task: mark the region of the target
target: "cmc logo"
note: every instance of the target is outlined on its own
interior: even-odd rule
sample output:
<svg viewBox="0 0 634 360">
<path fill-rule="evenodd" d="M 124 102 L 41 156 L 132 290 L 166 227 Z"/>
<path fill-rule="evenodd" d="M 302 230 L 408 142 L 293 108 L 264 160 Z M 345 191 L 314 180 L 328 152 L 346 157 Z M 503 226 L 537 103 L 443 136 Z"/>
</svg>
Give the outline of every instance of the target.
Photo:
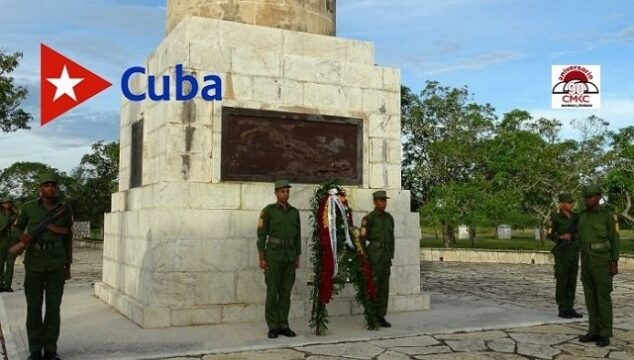
<svg viewBox="0 0 634 360">
<path fill-rule="evenodd" d="M 556 65 L 552 67 L 553 84 L 552 91 L 552 108 L 589 107 L 597 108 L 600 107 L 599 87 L 600 85 L 600 66 L 596 65 Z"/>
<path fill-rule="evenodd" d="M 182 63 L 175 66 L 175 99 L 178 101 L 185 101 L 194 99 L 198 92 L 199 85 L 195 76 L 184 73 Z M 216 75 L 207 75 L 203 77 L 204 85 L 201 90 L 201 97 L 206 101 L 222 100 L 222 83 L 220 77 Z M 124 96 L 131 101 L 142 101 L 146 99 L 146 92 L 137 94 L 133 93 L 130 88 L 130 80 L 132 76 L 136 74 L 145 75 L 145 68 L 141 67 L 131 67 L 123 73 L 121 81 L 121 88 Z M 166 101 L 170 100 L 170 88 L 171 80 L 169 75 L 163 75 L 161 80 L 162 84 L 162 93 L 157 93 L 156 76 L 148 75 L 148 95 L 151 100 L 156 101 Z M 187 82 L 190 86 L 189 92 L 185 93 L 184 86 Z"/>
<path fill-rule="evenodd" d="M 590 96 L 588 95 L 577 95 L 571 94 L 573 95 L 564 95 L 562 98 L 563 101 L 567 103 L 590 103 Z"/>
<path fill-rule="evenodd" d="M 111 86 L 110 82 L 42 43 L 40 50 L 41 58 L 41 67 L 40 82 L 41 92 L 40 96 L 41 104 L 41 126 L 44 125 L 89 99 Z M 194 99 L 200 93 L 200 97 L 207 101 L 217 101 L 222 100 L 222 82 L 220 77 L 216 75 L 207 75 L 203 77 L 203 85 L 199 84 L 196 77 L 185 72 L 182 64 L 176 64 L 175 69 L 175 101 L 186 101 Z M 129 88 L 132 76 L 146 76 L 146 70 L 142 67 L 136 66 L 125 70 L 121 78 L 121 89 L 124 96 L 131 101 L 145 101 L 148 96 L 150 101 L 171 101 L 171 75 L 163 75 L 159 79 L 154 75 L 147 75 L 147 94 L 143 92 L 135 93 Z M 157 80 L 161 81 L 160 93 L 157 84 Z"/>
</svg>

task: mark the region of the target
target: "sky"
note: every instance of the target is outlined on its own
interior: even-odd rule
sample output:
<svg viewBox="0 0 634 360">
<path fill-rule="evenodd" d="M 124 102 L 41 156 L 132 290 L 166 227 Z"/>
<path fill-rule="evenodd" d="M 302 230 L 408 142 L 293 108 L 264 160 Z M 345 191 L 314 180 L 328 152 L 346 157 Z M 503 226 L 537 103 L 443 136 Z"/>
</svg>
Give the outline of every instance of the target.
<svg viewBox="0 0 634 360">
<path fill-rule="evenodd" d="M 611 130 L 634 124 L 634 80 L 634 27 L 634 0 L 606 0 L 601 2 L 556 0 L 338 0 L 337 5 L 337 37 L 374 42 L 377 65 L 401 68 L 402 83 L 418 93 L 423 89 L 427 80 L 438 80 L 442 85 L 455 87 L 468 86 L 476 102 L 493 104 L 499 116 L 515 108 L 527 110 L 535 117 L 557 118 L 564 122 L 563 137 L 574 138 L 576 134 L 569 121 L 596 115 L 610 122 Z M 120 76 L 130 66 L 141 65 L 165 35 L 166 0 L 0 0 L 0 48 L 10 52 L 21 51 L 24 55 L 19 68 L 13 74 L 17 82 L 29 89 L 30 95 L 23 105 L 34 117 L 31 130 L 0 134 L 0 170 L 18 161 L 39 161 L 68 172 L 77 166 L 82 155 L 90 151 L 90 145 L 100 140 L 113 141 L 119 137 Z M 39 126 L 39 43 L 44 43 L 112 82 L 112 87 L 43 127 Z M 551 109 L 551 66 L 558 64 L 601 65 L 602 107 L 594 110 Z"/>
</svg>

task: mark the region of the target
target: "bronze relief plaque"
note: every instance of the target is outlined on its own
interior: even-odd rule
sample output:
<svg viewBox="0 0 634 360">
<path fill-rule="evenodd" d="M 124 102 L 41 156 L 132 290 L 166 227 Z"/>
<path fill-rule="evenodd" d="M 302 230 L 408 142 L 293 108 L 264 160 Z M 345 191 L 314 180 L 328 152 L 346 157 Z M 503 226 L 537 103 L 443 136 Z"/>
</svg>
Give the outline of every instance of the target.
<svg viewBox="0 0 634 360">
<path fill-rule="evenodd" d="M 265 181 L 273 181 L 279 179 L 287 179 L 292 182 L 305 183 L 320 183 L 329 179 L 337 179 L 343 184 L 362 184 L 362 120 L 358 119 L 316 115 L 222 107 L 222 135 L 221 176 L 222 180 Z"/>
</svg>

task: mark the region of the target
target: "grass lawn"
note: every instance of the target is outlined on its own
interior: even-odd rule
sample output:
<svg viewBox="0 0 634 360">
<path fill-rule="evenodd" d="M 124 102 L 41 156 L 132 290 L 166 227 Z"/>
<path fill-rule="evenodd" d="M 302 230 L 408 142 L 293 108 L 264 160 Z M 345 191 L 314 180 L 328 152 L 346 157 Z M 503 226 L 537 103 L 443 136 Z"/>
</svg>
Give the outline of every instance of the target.
<svg viewBox="0 0 634 360">
<path fill-rule="evenodd" d="M 555 244 L 547 239 L 542 246 L 540 241 L 534 240 L 534 235 L 526 231 L 513 231 L 513 238 L 509 240 L 501 240 L 493 238 L 493 231 L 489 229 L 483 229 L 482 235 L 476 236 L 475 248 L 480 249 L 528 250 L 539 250 L 550 251 Z M 421 247 L 428 248 L 443 248 L 444 244 L 441 235 L 436 239 L 432 229 L 431 229 L 424 228 L 423 236 L 421 240 Z M 621 246 L 621 253 L 626 254 L 634 254 L 634 230 L 623 230 L 620 232 Z M 454 248 L 471 248 L 471 242 L 467 239 L 457 240 Z"/>
<path fill-rule="evenodd" d="M 100 227 L 97 229 L 91 229 L 90 238 L 88 239 L 92 240 L 103 241 L 103 235 Z"/>
</svg>

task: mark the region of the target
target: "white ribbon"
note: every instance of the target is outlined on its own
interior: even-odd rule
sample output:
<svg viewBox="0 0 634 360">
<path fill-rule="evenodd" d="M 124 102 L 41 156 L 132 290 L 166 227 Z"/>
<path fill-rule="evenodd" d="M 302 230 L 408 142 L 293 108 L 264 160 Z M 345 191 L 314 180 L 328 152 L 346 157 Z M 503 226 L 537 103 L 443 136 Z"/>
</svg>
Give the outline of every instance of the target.
<svg viewBox="0 0 634 360">
<path fill-rule="evenodd" d="M 330 244 L 333 256 L 334 269 L 333 278 L 338 272 L 337 249 L 337 230 L 336 226 L 337 214 L 337 209 L 340 211 L 344 218 L 343 220 L 345 237 L 345 244 L 350 248 L 355 249 L 351 239 L 346 214 L 346 209 L 345 207 L 339 198 L 337 189 L 334 188 L 329 190 L 328 207 L 328 219 L 330 238 Z"/>
</svg>

